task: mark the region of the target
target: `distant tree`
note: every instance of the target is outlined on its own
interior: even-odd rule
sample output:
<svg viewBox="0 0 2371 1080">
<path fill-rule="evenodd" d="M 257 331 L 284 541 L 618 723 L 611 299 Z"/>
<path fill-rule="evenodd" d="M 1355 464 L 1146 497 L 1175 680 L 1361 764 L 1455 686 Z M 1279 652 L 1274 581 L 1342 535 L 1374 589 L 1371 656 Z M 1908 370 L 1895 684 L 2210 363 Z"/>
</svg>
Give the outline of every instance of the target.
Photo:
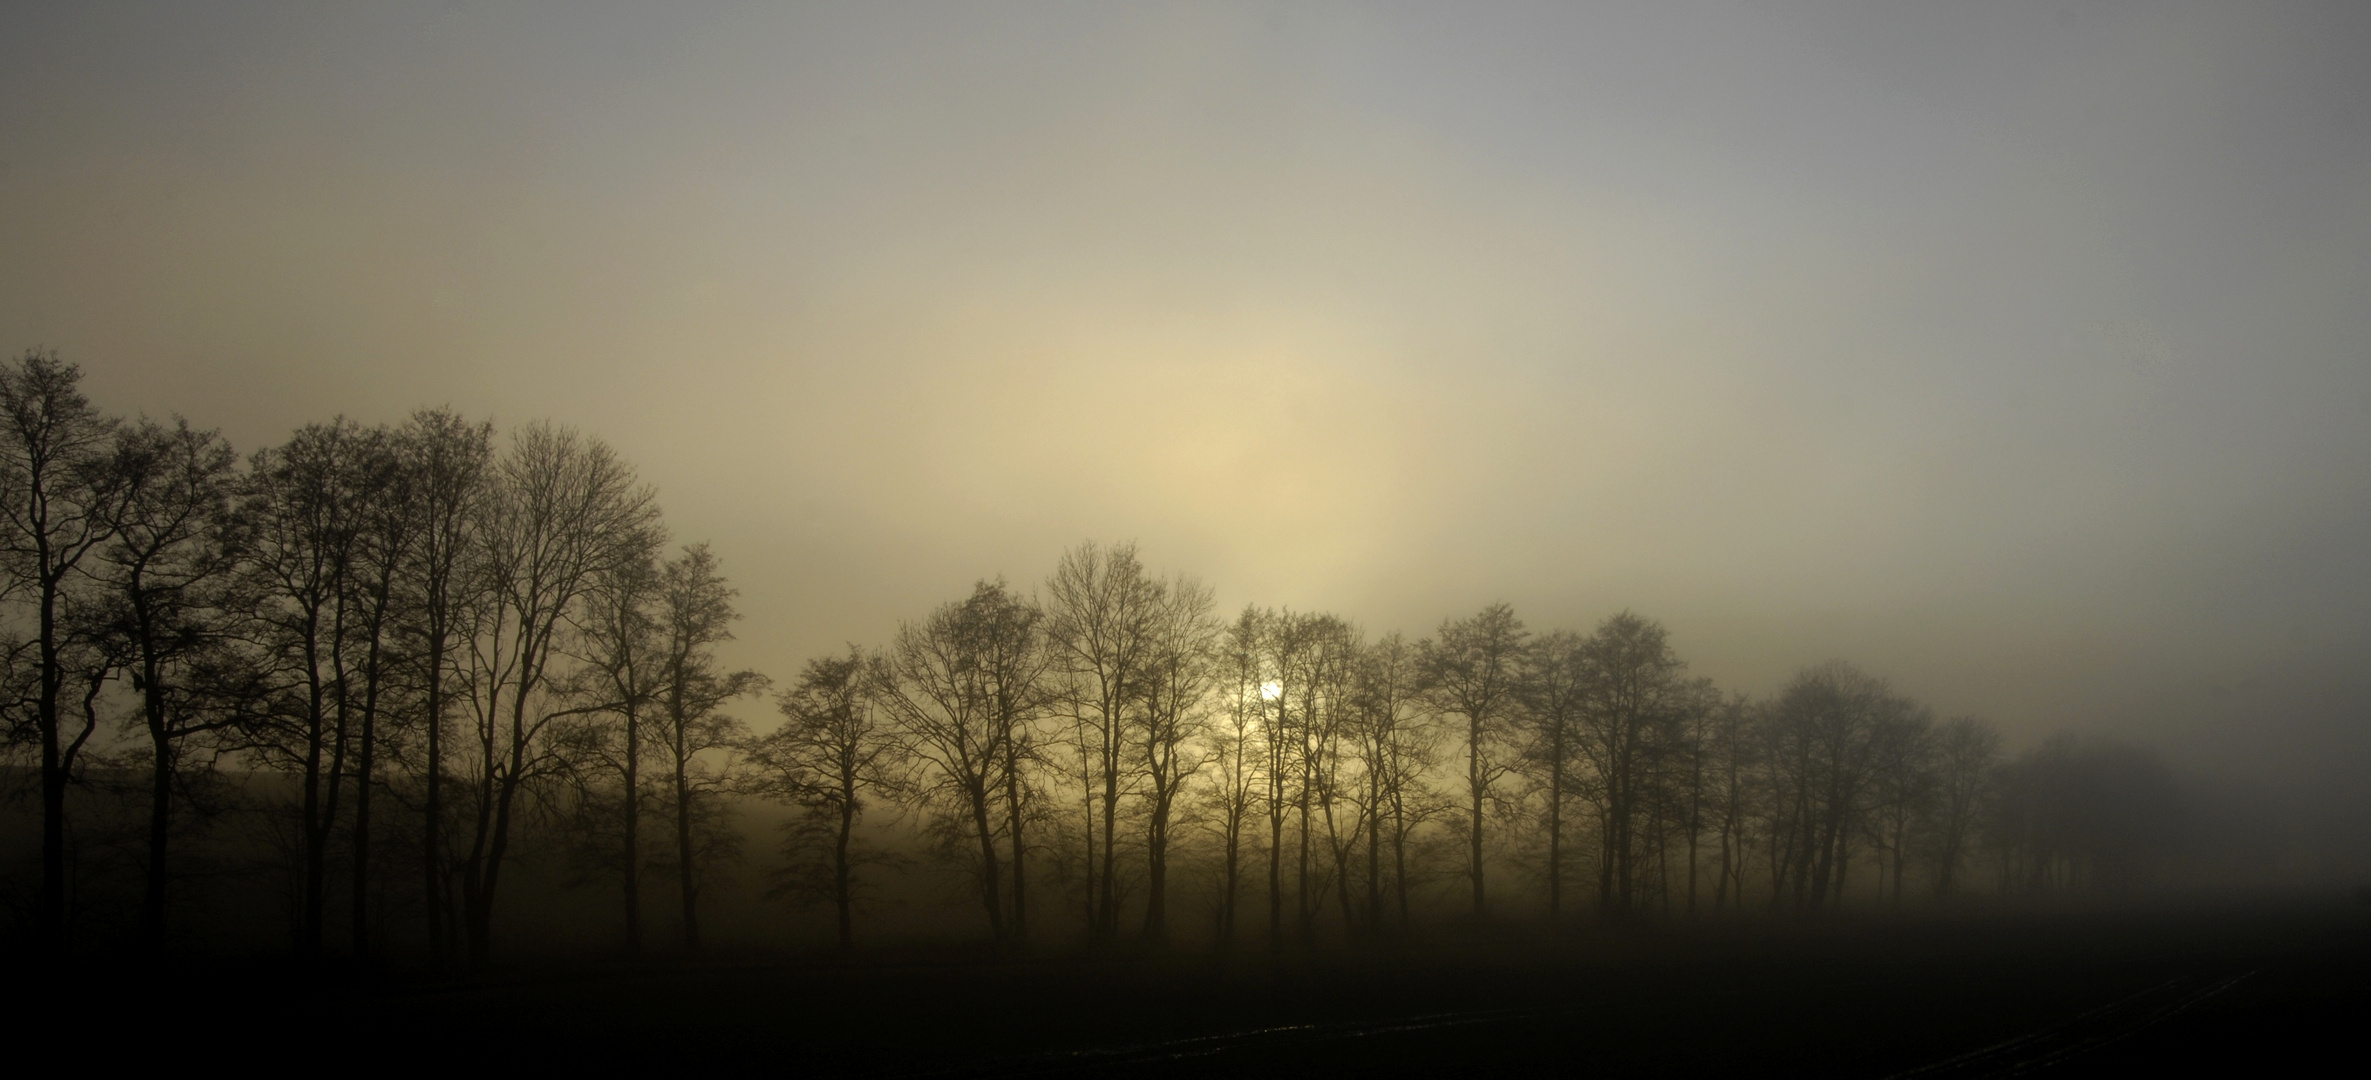
<svg viewBox="0 0 2371 1080">
<path fill-rule="evenodd" d="M 716 558 L 706 544 L 694 544 L 662 566 L 658 585 L 660 653 L 656 658 L 661 678 L 657 691 L 659 738 L 668 768 L 676 840 L 675 859 L 680 893 L 683 943 L 687 952 L 699 949 L 697 903 L 704 866 L 711 865 L 723 832 L 699 837 L 701 821 L 720 812 L 716 798 L 730 783 L 729 763 L 707 759 L 732 752 L 747 741 L 744 726 L 719 710 L 733 699 L 764 691 L 768 681 L 754 670 L 722 671 L 715 654 L 716 646 L 731 639 L 730 623 L 739 617 L 730 603 L 736 593 L 723 579 Z"/>
<path fill-rule="evenodd" d="M 577 711 L 549 694 L 559 640 L 603 574 L 647 550 L 659 516 L 652 496 L 606 445 L 568 430 L 535 423 L 520 430 L 495 464 L 476 573 L 484 575 L 485 593 L 467 609 L 465 676 L 471 689 L 470 834 L 458 860 L 470 961 L 481 966 L 490 956 L 493 908 L 523 799 L 537 784 L 563 773 L 552 725 Z"/>
<path fill-rule="evenodd" d="M 352 949 L 357 957 L 370 954 L 374 820 L 374 796 L 379 785 L 382 744 L 390 732 L 381 723 L 397 696 L 410 689 L 400 676 L 408 666 L 401 656 L 409 645 L 401 631 L 407 597 L 403 584 L 421 528 L 416 477 L 395 433 L 382 428 L 371 431 L 359 468 L 353 562 L 345 584 L 351 591 L 353 668 L 341 681 L 340 696 L 350 699 L 355 718 L 354 815 L 350 825 L 349 929 Z"/>
<path fill-rule="evenodd" d="M 584 781 L 578 807 L 597 851 L 590 864 L 617 875 L 621 891 L 624 947 L 629 956 L 642 950 L 641 870 L 645 859 L 641 837 L 642 816 L 650 792 L 641 771 L 650 716 L 666 678 L 658 610 L 661 576 L 652 551 L 622 558 L 603 573 L 587 597 L 572 651 L 583 661 L 578 689 L 590 706 L 584 720 L 572 731 L 577 748 L 570 761 L 599 771 Z"/>
<path fill-rule="evenodd" d="M 99 723 L 95 711 L 84 709 L 79 728 L 69 734 L 69 682 L 81 676 L 93 699 L 105 676 L 104 664 L 68 631 L 79 599 L 74 586 L 85 559 L 111 540 L 125 490 L 111 453 L 118 422 L 95 409 L 80 390 L 81 370 L 50 353 L 28 352 L 0 368 L 0 504 L 0 596 L 29 608 L 31 631 L 11 648 L 25 674 L 22 699 L 7 709 L 11 733 L 39 745 L 42 880 L 34 904 L 34 930 L 44 949 L 63 949 L 66 924 L 67 864 L 66 794 L 80 753 Z"/>
<path fill-rule="evenodd" d="M 385 474 L 385 434 L 341 418 L 300 428 L 283 445 L 258 452 L 252 459 L 241 501 L 242 527 L 251 538 L 239 592 L 249 634 L 273 692 L 271 706 L 247 741 L 250 749 L 266 767 L 293 772 L 301 784 L 296 814 L 297 950 L 308 956 L 322 951 L 331 845 L 344 803 L 350 756 L 356 749 L 361 703 L 355 684 L 375 638 L 365 644 L 360 540 Z"/>
<path fill-rule="evenodd" d="M 1303 936 L 1312 938 L 1325 887 L 1332 886 L 1341 918 L 1348 927 L 1357 925 L 1351 894 L 1353 871 L 1352 854 L 1367 825 L 1365 802 L 1356 797 L 1360 786 L 1355 772 L 1356 718 L 1352 689 L 1357 656 L 1363 646 L 1357 628 L 1336 615 L 1310 616 L 1310 647 L 1302 651 L 1303 660 L 1299 757 L 1302 764 L 1301 796 L 1301 892 L 1305 898 L 1301 914 Z M 1310 841 L 1316 825 L 1323 825 L 1327 865 L 1321 869 L 1314 892 L 1311 888 Z"/>
<path fill-rule="evenodd" d="M 1599 899 L 1601 910 L 1618 918 L 1633 911 L 1651 881 L 1658 891 L 1665 885 L 1662 869 L 1655 857 L 1663 848 L 1662 819 L 1672 797 L 1673 763 L 1684 761 L 1686 731 L 1697 710 L 1708 707 L 1706 687 L 1685 677 L 1685 664 L 1670 647 L 1664 627 L 1628 611 L 1606 619 L 1584 644 L 1586 679 L 1581 714 L 1579 755 L 1589 772 L 1588 790 L 1599 806 Z"/>
<path fill-rule="evenodd" d="M 446 409 L 416 411 L 396 435 L 396 448 L 411 479 L 417 533 L 401 578 L 403 631 L 415 642 L 407 654 L 419 692 L 417 769 L 422 778 L 422 891 L 431 967 L 441 969 L 449 956 L 446 769 L 445 726 L 459 676 L 457 660 L 470 651 L 464 638 L 491 585 L 483 548 L 492 505 L 493 429 L 489 423 L 470 423 Z"/>
<path fill-rule="evenodd" d="M 1115 856 L 1122 791 L 1138 769 L 1129 748 L 1137 741 L 1135 729 L 1142 721 L 1141 705 L 1162 602 L 1162 584 L 1146 575 L 1131 543 L 1102 548 L 1089 541 L 1065 553 L 1045 586 L 1046 636 L 1052 650 L 1061 707 L 1068 717 L 1081 764 L 1081 779 L 1088 822 L 1084 855 L 1089 889 L 1087 919 L 1091 935 L 1104 941 L 1117 934 L 1119 879 Z"/>
<path fill-rule="evenodd" d="M 2012 869 L 2012 882 L 2032 891 L 2125 891 L 2161 878 L 2179 849 L 2189 821 L 2180 787 L 2157 754 L 2145 748 L 2058 735 L 2019 755 L 2002 770 L 1995 800 L 1994 828 Z"/>
<path fill-rule="evenodd" d="M 1013 594 L 999 582 L 985 590 L 978 590 L 964 603 L 962 624 L 970 640 L 975 691 L 982 701 L 983 716 L 993 747 L 994 785 L 1002 794 L 1003 832 L 1009 851 L 1010 938 L 1019 943 L 1029 938 L 1029 826 L 1036 817 L 1041 785 L 1033 773 L 1040 759 L 1039 726 L 1055 691 L 1048 674 L 1056 659 L 1044 632 L 1044 612 Z"/>
<path fill-rule="evenodd" d="M 894 797 L 901 790 L 902 746 L 873 705 L 873 665 L 852 645 L 845 656 L 809 660 L 795 685 L 776 699 L 785 722 L 774 732 L 751 743 L 749 751 L 751 790 L 798 806 L 803 813 L 788 823 L 782 851 L 787 859 L 769 895 L 798 902 L 829 901 L 835 910 L 840 948 L 854 945 L 854 912 L 861 890 L 859 868 L 888 859 L 887 854 L 865 850 L 856 833 L 871 802 Z"/>
<path fill-rule="evenodd" d="M 1267 812 L 1269 831 L 1267 846 L 1268 937 L 1271 950 L 1281 945 L 1284 932 L 1283 898 L 1284 894 L 1283 854 L 1285 849 L 1284 826 L 1295 806 L 1306 806 L 1305 768 L 1298 748 L 1303 740 L 1294 708 L 1304 690 L 1300 682 L 1304 653 L 1313 645 L 1310 619 L 1287 610 L 1263 614 L 1261 698 L 1266 707 L 1261 720 L 1262 775 L 1265 781 L 1261 800 Z"/>
<path fill-rule="evenodd" d="M 1565 806 L 1568 799 L 1571 764 L 1578 748 L 1584 704 L 1591 670 L 1583 639 L 1569 631 L 1556 631 L 1534 639 L 1525 653 L 1520 696 L 1524 706 L 1520 714 L 1528 729 L 1524 759 L 1545 799 L 1547 911 L 1552 921 L 1560 917 L 1562 906 Z"/>
<path fill-rule="evenodd" d="M 1418 646 L 1425 693 L 1435 711 L 1455 717 L 1462 723 L 1466 761 L 1465 784 L 1469 810 L 1468 864 L 1474 916 L 1486 913 L 1484 815 L 1495 781 L 1510 769 L 1503 746 L 1516 709 L 1522 650 L 1527 633 L 1508 605 L 1500 602 L 1467 619 L 1444 622 L 1437 637 Z"/>
<path fill-rule="evenodd" d="M 1685 837 L 1685 910 L 1692 915 L 1698 910 L 1700 846 L 1713 796 L 1714 741 L 1724 703 L 1709 679 L 1689 679 L 1674 699 L 1677 715 L 1671 729 L 1674 738 L 1664 758 L 1673 764 L 1671 775 L 1682 790 L 1674 793 L 1675 827 Z"/>
<path fill-rule="evenodd" d="M 1152 638 L 1141 683 L 1144 722 L 1138 729 L 1140 766 L 1149 786 L 1146 846 L 1148 864 L 1145 936 L 1157 940 L 1166 935 L 1169 854 L 1173 814 L 1183 788 L 1208 760 L 1199 743 L 1207 722 L 1206 710 L 1213 686 L 1221 679 L 1220 627 L 1211 616 L 1213 593 L 1198 581 L 1181 577 L 1162 587 L 1153 617 Z"/>
<path fill-rule="evenodd" d="M 913 794 L 928 813 L 946 851 L 967 863 L 993 939 L 1007 941 L 1010 925 L 1004 900 L 1004 861 L 997 848 L 998 838 L 1009 836 L 1014 821 L 997 822 L 998 798 L 1005 795 L 1013 740 L 999 713 L 998 696 L 989 675 L 991 655 L 1021 656 L 1035 632 L 1035 621 L 1002 584 L 982 581 L 967 600 L 942 605 L 922 621 L 902 624 L 885 654 L 875 664 L 878 699 L 916 767 Z"/>
<path fill-rule="evenodd" d="M 1345 923 L 1356 925 L 1350 897 L 1351 851 L 1365 826 L 1363 806 L 1352 798 L 1358 779 L 1347 771 L 1356 754 L 1344 752 L 1355 738 L 1351 680 L 1360 642 L 1355 627 L 1331 613 L 1301 615 L 1299 663 L 1287 677 L 1300 688 L 1298 719 L 1286 729 L 1294 738 L 1292 758 L 1297 763 L 1296 800 L 1298 851 L 1296 885 L 1298 929 L 1304 940 L 1313 940 L 1326 889 L 1331 886 Z M 1326 866 L 1314 863 L 1310 854 L 1320 826 L 1324 831 Z M 1347 806 L 1352 812 L 1346 821 L 1337 811 Z"/>
<path fill-rule="evenodd" d="M 1882 711 L 1873 735 L 1872 778 L 1868 810 L 1880 863 L 1879 893 L 1890 896 L 1893 906 L 1900 907 L 1914 829 L 1927 819 L 1936 792 L 1937 738 L 1932 713 L 1915 705 Z"/>
<path fill-rule="evenodd" d="M 1773 776 L 1779 801 L 1772 827 L 1780 836 L 1773 844 L 1773 899 L 1790 892 L 1797 907 L 1816 911 L 1828 904 L 1841 887 L 1848 866 L 1849 846 L 1860 824 L 1873 778 L 1878 731 L 1889 716 L 1912 707 L 1893 695 L 1885 683 L 1840 660 L 1800 670 L 1781 692 L 1768 715 Z"/>
<path fill-rule="evenodd" d="M 1225 632 L 1221 648 L 1223 700 L 1212 737 L 1212 782 L 1206 790 L 1221 852 L 1217 931 L 1222 947 L 1232 942 L 1236 931 L 1245 844 L 1257 838 L 1246 831 L 1261 803 L 1261 730 L 1266 708 L 1261 658 L 1263 618 L 1259 610 L 1247 605 Z"/>
<path fill-rule="evenodd" d="M 137 936 L 139 949 L 152 954 L 164 947 L 171 866 L 168 856 L 183 755 L 189 741 L 231 727 L 240 719 L 237 709 L 211 708 L 207 667 L 223 654 L 225 629 L 217 593 L 238 557 L 228 515 L 236 478 L 234 452 L 215 432 L 194 430 L 179 418 L 169 427 L 145 420 L 121 431 L 112 462 L 124 497 L 111 507 L 113 540 L 101 549 L 91 571 L 102 592 L 93 598 L 92 614 L 130 671 L 133 690 L 138 696 L 137 725 L 147 741 L 150 769 L 147 857 Z"/>
<path fill-rule="evenodd" d="M 1390 854 L 1389 893 L 1397 923 L 1404 931 L 1410 919 L 1411 843 L 1418 829 L 1444 808 L 1424 779 L 1437 764 L 1439 730 L 1427 722 L 1419 691 L 1419 651 L 1395 632 L 1376 640 L 1360 651 L 1354 671 L 1352 696 L 1360 734 L 1358 751 L 1370 791 L 1369 866 L 1369 920 L 1379 927 L 1383 921 L 1382 852 L 1387 846 Z"/>
<path fill-rule="evenodd" d="M 1956 717 L 1944 723 L 1935 740 L 1935 775 L 1937 826 L 1937 895 L 1948 896 L 1954 887 L 1957 870 L 1970 848 L 1979 816 L 1989 794 L 2000 757 L 2001 736 L 1995 727 L 1976 717 Z"/>
<path fill-rule="evenodd" d="M 1758 707 L 1743 693 L 1734 694 L 1713 712 L 1703 750 L 1719 847 L 1714 902 L 1717 911 L 1743 899 L 1743 873 L 1750 855 L 1749 812 L 1759 791 L 1755 734 L 1758 724 Z"/>
</svg>

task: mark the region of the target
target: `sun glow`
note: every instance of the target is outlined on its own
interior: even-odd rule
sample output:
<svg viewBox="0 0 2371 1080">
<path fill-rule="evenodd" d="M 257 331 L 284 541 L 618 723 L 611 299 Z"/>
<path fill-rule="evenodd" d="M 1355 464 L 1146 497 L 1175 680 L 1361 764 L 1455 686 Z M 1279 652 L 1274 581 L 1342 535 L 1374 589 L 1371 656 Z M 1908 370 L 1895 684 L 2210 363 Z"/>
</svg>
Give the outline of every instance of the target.
<svg viewBox="0 0 2371 1080">
<path fill-rule="evenodd" d="M 1260 696 L 1263 701 L 1273 701 L 1282 695 L 1283 689 L 1281 682 L 1271 681 L 1260 684 Z"/>
</svg>

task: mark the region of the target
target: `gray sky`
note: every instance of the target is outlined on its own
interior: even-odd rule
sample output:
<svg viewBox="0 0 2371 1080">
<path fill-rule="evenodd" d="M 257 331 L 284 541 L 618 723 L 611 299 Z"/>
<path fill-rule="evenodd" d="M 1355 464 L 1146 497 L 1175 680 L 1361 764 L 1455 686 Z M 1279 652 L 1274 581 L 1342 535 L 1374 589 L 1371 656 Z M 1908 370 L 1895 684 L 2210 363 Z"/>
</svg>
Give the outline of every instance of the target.
<svg viewBox="0 0 2371 1080">
<path fill-rule="evenodd" d="M 1700 673 L 1763 694 L 1800 664 L 1847 657 L 1949 714 L 1988 714 L 2025 739 L 2062 727 L 2148 738 L 2185 763 L 2344 780 L 2371 758 L 2371 7 L 2259 5 L 854 5 L 712 7 L 12 4 L 0 16 L 0 348 L 57 348 L 111 409 L 184 414 L 250 450 L 333 413 L 386 422 L 428 403 L 511 422 L 547 416 L 608 438 L 658 487 L 677 537 L 712 540 L 744 596 L 739 660 L 780 676 L 844 641 L 871 642 L 986 575 L 1032 585 L 1077 540 L 1135 538 L 1153 567 L 1202 575 L 1222 600 L 1321 608 L 1416 634 L 1503 597 L 1534 627 L 1587 627 L 1624 606 L 1662 620 Z"/>
</svg>

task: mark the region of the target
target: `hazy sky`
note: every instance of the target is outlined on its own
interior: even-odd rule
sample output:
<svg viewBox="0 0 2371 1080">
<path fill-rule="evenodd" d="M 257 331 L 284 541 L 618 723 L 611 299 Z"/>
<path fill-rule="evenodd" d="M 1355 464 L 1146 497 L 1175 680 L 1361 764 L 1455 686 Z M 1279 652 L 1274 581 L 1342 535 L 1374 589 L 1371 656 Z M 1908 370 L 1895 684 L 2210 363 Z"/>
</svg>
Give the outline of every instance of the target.
<svg viewBox="0 0 2371 1080">
<path fill-rule="evenodd" d="M 1152 567 L 1202 575 L 1222 600 L 1319 608 L 1413 635 L 1504 598 L 1534 627 L 1587 627 L 1624 606 L 1664 621 L 1699 673 L 1764 694 L 1798 665 L 1843 656 L 1950 714 L 1984 713 L 2026 739 L 2062 727 L 2151 738 L 2187 764 L 2313 765 L 2334 781 L 2371 765 L 2371 5 L 917 5 L 139 5 L 14 3 L 0 13 L 0 348 L 50 347 L 83 366 L 102 405 L 218 425 L 245 451 L 340 412 L 373 423 L 438 403 L 508 423 L 546 416 L 607 438 L 658 488 L 677 537 L 712 541 L 744 595 L 739 660 L 780 676 L 844 641 L 871 642 L 987 575 L 1033 586 L 1075 541 L 1135 538 Z"/>
</svg>

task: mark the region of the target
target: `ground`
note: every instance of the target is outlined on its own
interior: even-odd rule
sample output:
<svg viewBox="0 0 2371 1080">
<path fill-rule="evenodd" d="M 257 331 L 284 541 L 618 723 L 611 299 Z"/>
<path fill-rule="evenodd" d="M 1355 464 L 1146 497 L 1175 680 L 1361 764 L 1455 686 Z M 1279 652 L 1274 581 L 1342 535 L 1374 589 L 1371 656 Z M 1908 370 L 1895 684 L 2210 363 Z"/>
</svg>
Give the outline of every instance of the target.
<svg viewBox="0 0 2371 1080">
<path fill-rule="evenodd" d="M 414 973 L 185 960 L 135 976 L 119 965 L 84 964 L 72 978 L 78 991 L 45 999 L 43 1030 L 125 1055 L 178 1056 L 199 1045 L 319 1068 L 356 1060 L 374 1066 L 568 1067 L 757 1070 L 773 1076 L 1296 1075 L 1987 1076 L 2047 1070 L 2066 1076 L 2173 1070 L 2322 1071 L 2360 1055 L 2348 1042 L 2371 997 L 2371 907 L 2261 905 L 2240 907 L 1631 928 L 1550 935 L 1515 927 L 1470 928 L 1365 950 L 1023 956 L 916 952 L 713 958 L 700 962 L 511 964 L 468 979 Z M 136 983 L 163 984 L 180 1004 L 163 1031 L 141 1034 Z"/>
</svg>

